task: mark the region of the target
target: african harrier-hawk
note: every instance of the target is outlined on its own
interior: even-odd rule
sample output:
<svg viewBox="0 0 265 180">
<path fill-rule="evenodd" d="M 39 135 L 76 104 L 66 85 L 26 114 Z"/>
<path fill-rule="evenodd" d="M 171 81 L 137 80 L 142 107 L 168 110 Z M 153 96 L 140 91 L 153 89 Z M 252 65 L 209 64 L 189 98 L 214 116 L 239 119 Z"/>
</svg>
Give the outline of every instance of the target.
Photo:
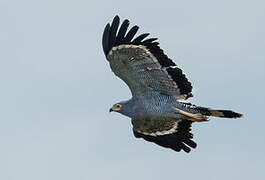
<svg viewBox="0 0 265 180">
<path fill-rule="evenodd" d="M 192 96 L 192 86 L 180 68 L 169 58 L 165 55 L 163 51 L 158 45 L 157 38 L 146 39 L 148 33 L 142 34 L 135 38 L 134 37 L 139 27 L 134 25 L 128 32 L 129 20 L 125 19 L 119 28 L 120 20 L 117 15 L 111 24 L 107 24 L 104 31 L 102 42 L 105 55 L 110 64 L 112 71 L 128 85 L 133 97 L 129 100 L 117 103 L 109 110 L 120 113 L 131 118 L 133 126 L 134 137 L 141 138 L 167 148 L 170 148 L 176 151 L 184 150 L 186 152 L 190 152 L 191 148 L 196 148 L 196 143 L 192 140 L 193 136 L 191 132 L 191 124 L 194 122 L 200 122 L 207 121 L 207 117 L 211 116 L 227 118 L 239 118 L 243 115 L 229 110 L 216 110 L 198 106 L 188 103 L 181 102 L 178 100 L 185 100 Z"/>
</svg>

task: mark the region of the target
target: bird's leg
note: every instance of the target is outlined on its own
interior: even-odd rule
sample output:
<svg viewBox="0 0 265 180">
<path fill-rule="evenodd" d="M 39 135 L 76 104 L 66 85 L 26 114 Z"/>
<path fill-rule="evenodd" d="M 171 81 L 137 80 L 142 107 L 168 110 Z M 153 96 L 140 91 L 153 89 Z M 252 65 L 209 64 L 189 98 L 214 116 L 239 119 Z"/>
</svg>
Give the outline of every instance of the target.
<svg viewBox="0 0 265 180">
<path fill-rule="evenodd" d="M 203 122 L 208 120 L 201 114 L 199 113 L 194 114 L 184 111 L 180 109 L 176 108 L 180 114 L 181 114 L 188 117 L 188 120 L 190 120 L 194 122 Z"/>
</svg>

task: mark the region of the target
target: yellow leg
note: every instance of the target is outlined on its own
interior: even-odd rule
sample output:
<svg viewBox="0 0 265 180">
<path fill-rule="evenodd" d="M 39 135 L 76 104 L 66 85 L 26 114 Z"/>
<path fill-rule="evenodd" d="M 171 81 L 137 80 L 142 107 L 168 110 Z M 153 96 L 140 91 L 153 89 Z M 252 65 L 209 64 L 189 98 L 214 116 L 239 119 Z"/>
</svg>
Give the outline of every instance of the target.
<svg viewBox="0 0 265 180">
<path fill-rule="evenodd" d="M 179 112 L 180 113 L 183 115 L 184 115 L 190 118 L 187 119 L 195 122 L 200 122 L 207 121 L 207 120 L 202 114 L 198 113 L 194 114 L 181 110 L 176 108 Z"/>
</svg>

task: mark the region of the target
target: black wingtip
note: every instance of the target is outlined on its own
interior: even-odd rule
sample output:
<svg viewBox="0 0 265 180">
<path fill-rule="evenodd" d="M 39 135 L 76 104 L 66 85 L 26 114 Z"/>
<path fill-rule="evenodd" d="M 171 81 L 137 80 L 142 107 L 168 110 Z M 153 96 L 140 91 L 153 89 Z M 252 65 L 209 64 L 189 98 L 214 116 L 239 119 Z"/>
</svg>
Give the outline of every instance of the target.
<svg viewBox="0 0 265 180">
<path fill-rule="evenodd" d="M 131 42 L 137 32 L 139 28 L 138 26 L 133 26 L 129 31 L 126 36 L 125 35 L 124 42 L 122 43 L 129 44 L 133 42 Z"/>
<path fill-rule="evenodd" d="M 109 42 L 110 28 L 110 24 L 108 23 L 105 27 L 103 34 L 102 43 L 103 46 L 103 50 L 106 56 L 107 56 L 109 49 Z"/>
<path fill-rule="evenodd" d="M 170 67 L 166 69 L 166 70 L 171 77 L 176 83 L 177 84 L 181 94 L 185 94 L 186 95 L 186 99 L 193 96 L 191 92 L 192 90 L 192 86 L 191 84 L 183 73 L 181 69 L 177 67 L 172 68 Z"/>
<path fill-rule="evenodd" d="M 116 44 L 121 43 L 124 41 L 124 38 L 130 23 L 128 19 L 125 19 L 122 24 L 119 30 L 116 40 Z"/>
<path fill-rule="evenodd" d="M 147 135 L 133 131 L 136 138 L 142 138 L 147 141 L 156 143 L 157 144 L 163 147 L 172 149 L 173 150 L 177 152 L 181 151 L 182 150 L 187 153 L 191 152 L 191 148 L 194 148 L 194 150 L 197 146 L 197 144 L 192 140 L 193 136 L 191 132 L 190 134 L 191 128 L 191 123 L 193 122 L 186 120 L 184 120 L 179 123 L 179 127 L 177 128 L 177 132 L 170 134 L 158 136 L 153 136 Z"/>
<path fill-rule="evenodd" d="M 112 48 L 115 44 L 116 38 L 116 34 L 119 26 L 120 20 L 119 16 L 116 15 L 113 20 L 110 28 L 110 32 L 109 43 L 109 47 Z"/>
<path fill-rule="evenodd" d="M 149 33 L 145 33 L 140 35 L 132 41 L 134 42 L 132 43 L 138 44 L 136 43 L 141 43 L 143 39 L 144 39 L 149 35 L 151 35 Z"/>
<path fill-rule="evenodd" d="M 192 140 L 187 138 L 188 139 L 183 140 L 184 143 L 191 147 L 195 149 L 197 146 L 197 144 L 193 141 Z"/>
<path fill-rule="evenodd" d="M 117 15 L 113 18 L 116 19 L 114 18 L 119 19 L 119 16 Z"/>
<path fill-rule="evenodd" d="M 153 42 L 158 39 L 156 38 L 152 38 L 145 40 L 144 40 L 149 34 L 150 33 L 145 33 L 141 35 L 134 39 L 135 36 L 139 28 L 137 25 L 134 26 L 127 32 L 130 22 L 128 19 L 125 19 L 119 29 L 120 19 L 118 15 L 116 15 L 113 20 L 111 24 L 106 26 L 103 34 L 103 38 L 102 42 L 105 55 L 107 56 L 112 47 L 117 46 L 124 44 L 140 45 L 144 45 L 157 58 L 162 67 L 167 67 L 172 65 L 174 66 L 175 65 L 172 60 L 167 57 L 160 48 L 158 42 Z"/>
</svg>

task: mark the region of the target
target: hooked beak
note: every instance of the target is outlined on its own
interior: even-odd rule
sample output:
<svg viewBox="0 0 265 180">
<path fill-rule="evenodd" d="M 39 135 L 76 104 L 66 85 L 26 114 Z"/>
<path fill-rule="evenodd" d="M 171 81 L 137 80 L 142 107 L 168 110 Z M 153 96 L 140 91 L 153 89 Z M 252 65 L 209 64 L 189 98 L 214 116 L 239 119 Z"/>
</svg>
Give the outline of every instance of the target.
<svg viewBox="0 0 265 180">
<path fill-rule="evenodd" d="M 110 108 L 109 111 L 110 112 L 114 111 L 113 108 Z"/>
</svg>

